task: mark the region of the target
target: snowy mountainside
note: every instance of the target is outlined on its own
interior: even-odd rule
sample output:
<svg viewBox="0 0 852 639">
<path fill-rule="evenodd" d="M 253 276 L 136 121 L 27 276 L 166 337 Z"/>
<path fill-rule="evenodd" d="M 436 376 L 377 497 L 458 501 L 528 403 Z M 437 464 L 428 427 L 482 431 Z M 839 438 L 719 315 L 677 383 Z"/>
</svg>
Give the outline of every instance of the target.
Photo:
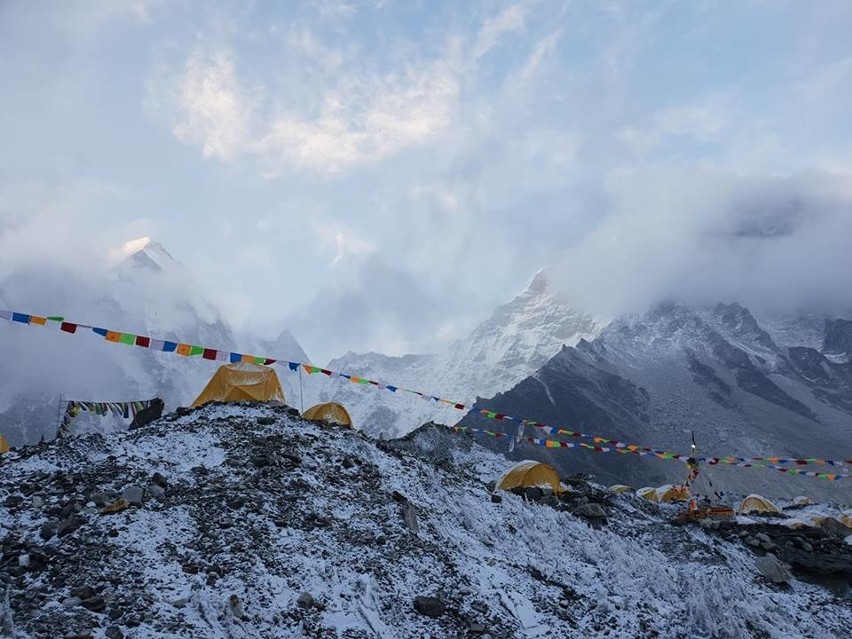
<svg viewBox="0 0 852 639">
<path fill-rule="evenodd" d="M 550 289 L 545 271 L 539 271 L 526 289 L 509 302 L 498 307 L 489 319 L 475 328 L 469 336 L 454 343 L 445 351 L 434 355 L 409 355 L 399 358 L 370 353 L 365 355 L 349 353 L 329 363 L 330 369 L 354 374 L 426 392 L 464 403 L 472 403 L 476 397 L 489 397 L 512 386 L 536 370 L 565 345 L 574 345 L 581 339 L 592 339 L 601 328 L 595 319 L 565 303 Z M 323 388 L 312 387 L 313 397 L 342 402 L 349 410 L 358 424 L 369 424 L 391 438 L 411 431 L 423 423 L 433 420 L 450 424 L 461 419 L 461 412 L 434 402 L 425 402 L 414 396 L 371 392 L 338 383 L 332 387 L 326 382 Z"/>
<path fill-rule="evenodd" d="M 790 638 L 842 636 L 852 622 L 847 590 L 832 591 L 794 575 L 785 589 L 764 581 L 755 567 L 758 550 L 741 539 L 754 539 L 747 524 L 724 533 L 704 526 L 673 527 L 667 521 L 677 508 L 651 504 L 634 496 L 606 494 L 594 486 L 577 484 L 564 503 L 581 504 L 566 510 L 503 492 L 497 502 L 487 488 L 511 463 L 465 438 L 423 428 L 404 442 L 380 442 L 350 429 L 304 422 L 287 414 L 284 408 L 209 405 L 182 417 L 172 416 L 135 431 L 81 436 L 5 455 L 0 494 L 7 507 L 0 512 L 0 575 L 8 587 L 9 607 L 0 606 L 0 617 L 19 639 L 74 633 L 96 639 L 283 637 L 397 638 L 452 637 L 530 638 L 535 637 Z M 834 575 L 852 575 L 852 556 L 840 537 L 816 530 L 803 533 Z M 606 518 L 591 521 L 578 514 L 583 504 L 604 509 Z"/>
<path fill-rule="evenodd" d="M 699 453 L 708 456 L 812 456 L 830 459 L 848 459 L 852 453 L 852 366 L 831 361 L 819 350 L 802 346 L 787 347 L 777 344 L 744 307 L 734 304 L 701 309 L 672 304 L 658 306 L 648 312 L 618 317 L 593 341 L 564 349 L 533 375 L 486 403 L 489 409 L 562 427 L 662 449 L 687 452 L 692 431 L 699 442 Z M 647 458 L 615 459 L 610 455 L 561 450 L 556 456 L 564 472 L 592 472 L 603 482 L 641 485 L 683 481 L 686 472 L 680 464 L 659 464 Z M 717 487 L 730 491 L 752 490 L 785 497 L 809 484 L 815 494 L 828 498 L 847 488 L 826 482 L 782 477 L 774 472 L 713 467 Z M 471 413 L 462 423 L 499 430 L 500 424 Z M 546 449 L 524 450 L 514 454 L 552 457 Z"/>
<path fill-rule="evenodd" d="M 43 327 L 4 323 L 0 328 L 0 346 L 5 354 L 0 363 L 0 373 L 6 381 L 0 389 L 0 430 L 15 445 L 37 442 L 42 436 L 53 438 L 59 419 L 59 398 L 95 401 L 121 401 L 162 397 L 170 409 L 191 403 L 215 371 L 218 363 L 107 343 L 84 329 L 72 336 L 62 333 L 54 322 Z M 258 350 L 264 346 L 239 339 L 217 309 L 197 291 L 192 275 L 159 244 L 146 237 L 129 242 L 112 256 L 116 263 L 103 275 L 58 272 L 35 265 L 17 270 L 0 283 L 0 288 L 6 309 L 49 315 L 63 314 L 70 320 L 111 329 L 225 349 Z M 110 427 L 106 420 L 81 416 L 75 423 L 78 429 Z M 295 341 L 286 345 L 291 354 L 304 355 Z M 283 384 L 294 382 L 280 375 Z"/>
</svg>

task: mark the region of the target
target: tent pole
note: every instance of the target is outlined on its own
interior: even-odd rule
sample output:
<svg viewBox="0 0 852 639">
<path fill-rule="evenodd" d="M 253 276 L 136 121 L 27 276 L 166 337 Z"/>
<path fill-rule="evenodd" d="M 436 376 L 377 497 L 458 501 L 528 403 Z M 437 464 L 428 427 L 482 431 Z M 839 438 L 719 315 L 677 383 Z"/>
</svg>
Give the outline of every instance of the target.
<svg viewBox="0 0 852 639">
<path fill-rule="evenodd" d="M 303 400 L 302 379 L 302 368 L 303 367 L 299 366 L 299 379 L 300 401 L 300 413 L 304 412 Z"/>
</svg>

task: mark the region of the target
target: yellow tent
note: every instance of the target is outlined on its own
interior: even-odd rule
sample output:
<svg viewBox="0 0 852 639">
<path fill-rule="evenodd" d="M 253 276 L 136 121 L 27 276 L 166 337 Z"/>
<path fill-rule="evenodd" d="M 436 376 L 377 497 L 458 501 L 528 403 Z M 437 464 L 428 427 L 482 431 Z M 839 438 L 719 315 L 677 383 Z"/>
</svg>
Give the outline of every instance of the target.
<svg viewBox="0 0 852 639">
<path fill-rule="evenodd" d="M 518 487 L 550 487 L 557 494 L 562 492 L 560 479 L 554 468 L 546 464 L 530 460 L 520 462 L 507 471 L 497 482 L 496 489 L 507 490 Z"/>
<path fill-rule="evenodd" d="M 248 362 L 239 362 L 221 366 L 216 372 L 203 390 L 193 403 L 191 407 L 197 407 L 211 401 L 228 402 L 262 402 L 277 401 L 282 403 L 286 400 L 276 373 L 272 368 Z"/>
<path fill-rule="evenodd" d="M 316 405 L 308 409 L 303 413 L 302 417 L 307 420 L 328 422 L 353 427 L 351 416 L 345 408 L 339 403 L 331 402 Z"/>
<path fill-rule="evenodd" d="M 633 492 L 633 490 L 630 486 L 618 484 L 609 487 L 609 491 L 616 493 L 626 493 Z"/>
<path fill-rule="evenodd" d="M 673 485 L 667 484 L 656 489 L 659 502 L 689 501 L 690 493 L 687 487 L 682 485 Z"/>
<path fill-rule="evenodd" d="M 659 497 L 657 493 L 657 489 L 653 487 L 643 487 L 636 491 L 636 494 L 647 499 L 655 502 L 659 502 Z"/>
<path fill-rule="evenodd" d="M 0 454 L 4 453 L 9 451 L 10 447 L 7 439 L 2 435 L 0 435 Z"/>
<path fill-rule="evenodd" d="M 756 494 L 751 494 L 743 500 L 737 510 L 740 514 L 746 514 L 754 512 L 761 513 L 780 513 L 780 511 L 772 502 L 761 496 Z"/>
</svg>

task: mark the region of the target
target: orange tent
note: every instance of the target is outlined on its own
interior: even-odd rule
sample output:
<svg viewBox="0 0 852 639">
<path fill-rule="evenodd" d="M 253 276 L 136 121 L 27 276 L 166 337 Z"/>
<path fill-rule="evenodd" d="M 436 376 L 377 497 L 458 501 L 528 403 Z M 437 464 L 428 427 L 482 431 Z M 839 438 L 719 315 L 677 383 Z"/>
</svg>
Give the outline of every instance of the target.
<svg viewBox="0 0 852 639">
<path fill-rule="evenodd" d="M 559 477 L 555 469 L 547 464 L 530 460 L 526 460 L 518 463 L 503 475 L 497 483 L 496 489 L 509 490 L 516 487 L 550 487 L 557 494 L 563 491 Z"/>
<path fill-rule="evenodd" d="M 345 408 L 340 403 L 330 402 L 316 405 L 306 410 L 302 415 L 304 419 L 311 421 L 320 421 L 339 424 L 353 427 L 351 416 Z"/>
<path fill-rule="evenodd" d="M 265 402 L 276 401 L 284 403 L 285 397 L 276 373 L 272 368 L 248 362 L 239 362 L 221 366 L 212 377 L 205 388 L 193 402 L 192 407 L 197 407 L 212 401 L 227 402 Z"/>
<path fill-rule="evenodd" d="M 0 435 L 0 454 L 4 453 L 9 451 L 10 448 L 8 440 L 2 435 Z"/>
</svg>

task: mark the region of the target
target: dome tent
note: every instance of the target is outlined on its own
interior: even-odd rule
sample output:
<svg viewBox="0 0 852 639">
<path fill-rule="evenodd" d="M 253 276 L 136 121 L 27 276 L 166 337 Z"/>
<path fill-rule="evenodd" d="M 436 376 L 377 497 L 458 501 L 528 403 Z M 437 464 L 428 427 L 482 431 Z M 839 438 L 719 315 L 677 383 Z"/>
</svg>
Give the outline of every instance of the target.
<svg viewBox="0 0 852 639">
<path fill-rule="evenodd" d="M 680 485 L 676 485 L 666 484 L 656 489 L 659 503 L 660 502 L 688 501 L 690 496 L 689 490 L 686 486 Z"/>
<path fill-rule="evenodd" d="M 609 486 L 608 490 L 612 492 L 620 494 L 633 492 L 633 488 L 629 486 L 621 484 L 614 484 L 616 485 Z"/>
<path fill-rule="evenodd" d="M 644 487 L 637 490 L 636 493 L 637 495 L 654 502 L 659 502 L 659 498 L 657 493 L 657 489 L 653 487 Z"/>
<path fill-rule="evenodd" d="M 543 463 L 531 460 L 525 460 L 520 462 L 507 471 L 497 482 L 496 489 L 503 490 L 510 490 L 517 487 L 549 487 L 557 494 L 563 492 L 559 476 L 555 469 L 551 466 Z"/>
<path fill-rule="evenodd" d="M 5 436 L 1 435 L 0 436 L 0 454 L 4 453 L 9 451 L 10 448 L 9 443 Z"/>
<path fill-rule="evenodd" d="M 778 514 L 781 511 L 773 503 L 761 495 L 752 494 L 745 497 L 736 511 L 741 514 L 756 513 Z"/>
<path fill-rule="evenodd" d="M 335 402 L 330 402 L 316 405 L 308 409 L 303 413 L 302 417 L 307 420 L 312 421 L 320 421 L 338 424 L 353 427 L 353 423 L 350 415 L 343 405 Z"/>
<path fill-rule="evenodd" d="M 284 403 L 285 397 L 276 373 L 272 368 L 248 362 L 240 362 L 221 366 L 211 378 L 207 385 L 191 405 L 195 408 L 212 401 L 227 402 L 268 402 L 275 401 Z"/>
</svg>

